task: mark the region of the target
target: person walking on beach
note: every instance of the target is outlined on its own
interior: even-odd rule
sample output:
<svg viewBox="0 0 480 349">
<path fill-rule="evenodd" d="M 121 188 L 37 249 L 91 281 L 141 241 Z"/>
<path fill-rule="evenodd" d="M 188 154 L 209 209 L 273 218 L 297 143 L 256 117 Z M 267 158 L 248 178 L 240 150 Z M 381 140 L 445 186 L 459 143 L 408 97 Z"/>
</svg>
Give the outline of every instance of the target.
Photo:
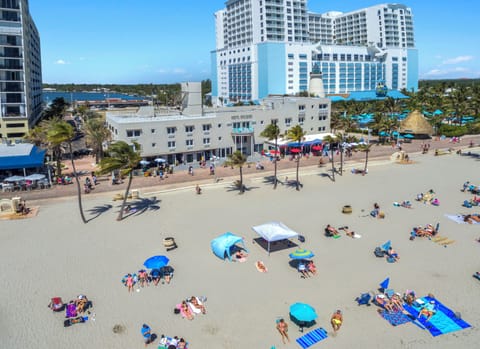
<svg viewBox="0 0 480 349">
<path fill-rule="evenodd" d="M 143 337 L 145 345 L 145 347 L 152 342 L 152 338 L 151 329 L 147 324 L 143 324 L 141 329 L 141 333 Z"/>
<path fill-rule="evenodd" d="M 290 341 L 288 334 L 288 325 L 284 320 L 283 318 L 277 321 L 277 323 L 276 328 L 279 332 L 282 338 L 282 342 L 285 344 L 286 344 L 285 339 L 287 339 L 289 343 Z"/>
<path fill-rule="evenodd" d="M 343 322 L 343 316 L 341 310 L 337 310 L 332 316 L 331 319 L 331 323 L 334 331 L 334 335 L 339 330 Z"/>
</svg>

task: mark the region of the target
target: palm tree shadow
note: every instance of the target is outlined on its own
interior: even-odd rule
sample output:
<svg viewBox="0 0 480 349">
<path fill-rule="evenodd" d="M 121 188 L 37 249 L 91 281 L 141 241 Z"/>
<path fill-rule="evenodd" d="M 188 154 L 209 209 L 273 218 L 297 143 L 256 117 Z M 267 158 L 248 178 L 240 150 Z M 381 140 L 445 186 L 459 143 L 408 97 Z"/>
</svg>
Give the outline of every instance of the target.
<svg viewBox="0 0 480 349">
<path fill-rule="evenodd" d="M 247 187 L 244 183 L 243 186 L 243 193 L 241 190 L 239 183 L 235 182 L 226 187 L 227 192 L 232 192 L 237 191 L 240 193 L 238 194 L 243 194 L 245 192 L 250 191 L 253 189 L 257 189 L 260 187 Z"/>
<path fill-rule="evenodd" d="M 295 180 L 287 180 L 283 182 L 283 185 L 287 186 L 288 188 L 292 188 L 296 189 L 297 187 L 297 181 Z M 303 188 L 303 184 L 299 182 L 298 181 L 298 186 L 299 188 Z"/>
<path fill-rule="evenodd" d="M 113 206 L 110 204 L 103 204 L 105 205 L 96 206 L 86 211 L 95 216 L 88 219 L 87 222 L 89 222 L 97 218 L 102 214 L 106 212 L 112 208 Z"/>
<path fill-rule="evenodd" d="M 326 178 L 325 177 L 329 178 L 333 183 L 334 181 L 333 176 L 329 173 L 321 173 L 319 174 L 317 175 L 321 177 L 322 177 Z"/>
<path fill-rule="evenodd" d="M 159 203 L 162 202 L 155 197 L 151 198 L 141 198 L 130 203 L 131 208 L 131 212 L 126 212 L 123 217 L 124 219 L 131 216 L 137 216 L 142 214 L 148 211 L 156 211 L 160 209 Z M 119 205 L 118 208 L 121 208 L 121 205 Z"/>
</svg>

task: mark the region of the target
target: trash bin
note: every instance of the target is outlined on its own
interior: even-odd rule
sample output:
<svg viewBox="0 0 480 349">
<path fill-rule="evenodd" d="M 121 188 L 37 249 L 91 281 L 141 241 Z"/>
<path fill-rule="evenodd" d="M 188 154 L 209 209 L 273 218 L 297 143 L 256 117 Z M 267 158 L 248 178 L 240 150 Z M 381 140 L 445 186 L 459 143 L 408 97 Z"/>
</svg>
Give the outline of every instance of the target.
<svg viewBox="0 0 480 349">
<path fill-rule="evenodd" d="M 131 191 L 132 199 L 138 199 L 139 197 L 139 190 L 137 190 L 135 189 Z"/>
</svg>

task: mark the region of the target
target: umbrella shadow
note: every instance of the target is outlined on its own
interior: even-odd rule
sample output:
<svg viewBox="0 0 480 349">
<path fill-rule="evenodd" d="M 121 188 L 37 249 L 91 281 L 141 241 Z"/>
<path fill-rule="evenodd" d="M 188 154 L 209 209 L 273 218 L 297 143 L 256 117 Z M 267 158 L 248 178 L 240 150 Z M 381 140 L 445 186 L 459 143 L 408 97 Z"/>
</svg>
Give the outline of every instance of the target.
<svg viewBox="0 0 480 349">
<path fill-rule="evenodd" d="M 292 248 L 299 246 L 297 244 L 288 239 L 284 239 L 284 240 L 275 241 L 270 243 L 270 252 L 274 252 Z M 252 243 L 257 244 L 263 248 L 264 250 L 268 252 L 268 242 L 264 239 L 262 237 L 258 237 L 253 239 Z"/>
<path fill-rule="evenodd" d="M 307 264 L 311 261 L 308 259 L 291 259 L 288 263 L 291 268 L 298 270 L 298 267 L 301 262 L 305 263 L 303 264 Z"/>
<path fill-rule="evenodd" d="M 89 222 L 97 218 L 102 214 L 110 210 L 113 206 L 110 204 L 103 204 L 105 205 L 96 206 L 86 211 L 93 215 L 94 216 L 90 218 L 86 221 Z"/>
<path fill-rule="evenodd" d="M 299 331 L 302 332 L 304 328 L 308 328 L 316 325 L 316 321 L 315 320 L 309 321 L 300 321 L 290 314 L 289 313 L 290 319 L 291 321 L 298 326 L 299 326 Z"/>
</svg>

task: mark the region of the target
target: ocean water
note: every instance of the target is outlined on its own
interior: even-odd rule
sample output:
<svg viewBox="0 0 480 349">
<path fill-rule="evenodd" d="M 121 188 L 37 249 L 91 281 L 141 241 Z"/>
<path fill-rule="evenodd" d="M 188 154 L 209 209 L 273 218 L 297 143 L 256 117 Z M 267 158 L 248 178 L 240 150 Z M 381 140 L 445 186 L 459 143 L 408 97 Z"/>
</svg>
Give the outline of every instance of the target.
<svg viewBox="0 0 480 349">
<path fill-rule="evenodd" d="M 99 101 L 104 100 L 107 98 L 118 98 L 126 100 L 142 100 L 146 97 L 138 96 L 133 96 L 125 94 L 117 93 L 90 92 L 74 92 L 48 91 L 43 91 L 42 96 L 43 100 L 47 103 L 52 102 L 55 98 L 59 98 L 63 97 L 67 103 L 71 103 L 74 101 Z"/>
</svg>

